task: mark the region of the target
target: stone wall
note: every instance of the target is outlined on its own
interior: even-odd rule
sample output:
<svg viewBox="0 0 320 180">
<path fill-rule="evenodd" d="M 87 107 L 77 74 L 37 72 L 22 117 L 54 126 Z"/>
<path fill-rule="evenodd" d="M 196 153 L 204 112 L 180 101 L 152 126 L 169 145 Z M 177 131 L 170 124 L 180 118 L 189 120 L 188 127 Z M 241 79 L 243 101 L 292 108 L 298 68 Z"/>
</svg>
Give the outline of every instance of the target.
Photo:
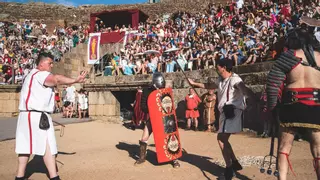
<svg viewBox="0 0 320 180">
<path fill-rule="evenodd" d="M 69 77 L 76 78 L 80 72 L 80 71 L 84 70 L 93 72 L 93 65 L 88 65 L 87 62 L 87 55 L 88 57 L 87 48 L 88 44 L 79 44 L 77 47 L 72 49 L 71 52 L 66 53 L 63 57 L 60 62 L 53 63 L 55 64 L 54 65 L 52 72 L 55 74 L 60 74 L 65 75 Z M 122 43 L 114 43 L 112 44 L 105 44 L 100 46 L 100 57 L 101 57 L 107 53 L 118 52 L 119 54 L 121 47 L 122 49 Z M 91 75 L 91 79 L 87 82 L 90 83 L 94 82 L 95 76 L 92 72 Z M 77 88 L 81 87 L 78 83 Z"/>
<path fill-rule="evenodd" d="M 123 86 L 123 90 L 127 86 L 131 86 L 135 83 L 136 87 L 140 86 L 146 86 L 150 82 L 151 84 L 152 75 L 150 74 L 143 75 L 139 74 L 134 76 L 103 76 L 95 77 L 91 83 L 86 84 L 87 89 L 96 85 L 105 85 L 101 87 L 96 87 L 96 89 L 103 88 L 107 90 L 112 86 L 116 86 L 118 87 Z M 264 85 L 267 73 L 273 64 L 273 62 L 267 62 L 265 63 L 258 63 L 253 65 L 241 66 L 234 67 L 234 72 L 240 75 L 244 82 L 248 85 Z M 210 69 L 194 71 L 185 71 L 186 76 L 200 82 L 206 82 L 208 77 L 218 78 L 215 68 Z M 163 73 L 165 79 L 172 80 L 174 85 L 175 89 L 183 88 L 187 88 L 188 84 L 185 77 L 182 72 L 177 72 L 175 73 Z M 258 88 L 256 91 L 260 91 Z"/>
<path fill-rule="evenodd" d="M 261 103 L 263 102 L 258 102 L 254 107 L 250 107 L 250 108 L 244 111 L 244 116 L 243 127 L 246 128 L 256 131 L 260 133 L 263 131 L 263 124 L 262 120 L 260 116 L 261 110 Z M 186 109 L 186 105 L 185 98 L 189 91 L 188 89 L 174 89 L 173 92 L 174 98 L 174 102 L 176 110 L 177 119 L 181 122 L 186 122 L 185 115 Z M 199 109 L 200 115 L 199 122 L 200 126 L 203 122 L 203 111 L 204 109 L 203 104 L 200 104 Z M 196 89 L 202 99 L 203 95 L 208 91 L 201 89 Z M 255 92 L 256 97 L 259 98 L 261 95 L 261 91 L 259 92 Z M 215 123 L 218 123 L 218 119 L 217 122 Z"/>
<path fill-rule="evenodd" d="M 190 13 L 194 13 L 203 11 L 207 6 L 210 2 L 223 3 L 228 2 L 225 0 L 166 0 L 160 3 L 145 3 L 137 4 L 115 5 L 84 5 L 77 7 L 69 7 L 57 4 L 48 4 L 40 2 L 32 3 L 14 3 L 0 2 L 0 20 L 16 21 L 27 18 L 28 19 L 37 20 L 43 19 L 47 22 L 55 20 L 65 20 L 69 24 L 73 24 L 88 23 L 90 20 L 90 13 L 105 11 L 119 10 L 128 9 L 139 9 L 146 13 L 153 19 L 161 15 L 169 13 L 173 13 L 179 11 L 186 11 Z"/>
<path fill-rule="evenodd" d="M 89 92 L 89 114 L 92 119 L 95 119 L 113 121 L 118 122 L 120 119 L 120 104 L 115 97 L 111 92 L 106 91 L 104 92 Z"/>
<path fill-rule="evenodd" d="M 12 117 L 17 116 L 18 112 L 20 94 L 21 86 L 11 85 L 0 85 L 0 117 Z"/>
<path fill-rule="evenodd" d="M 133 76 L 113 76 L 103 77 L 105 76 L 96 77 L 92 84 L 87 84 L 83 87 L 89 91 L 95 92 L 106 91 L 135 91 L 138 86 L 147 86 L 151 84 L 152 75 L 137 75 Z M 252 89 L 255 93 L 257 98 L 259 98 L 264 87 L 266 80 L 267 74 L 269 70 L 272 66 L 274 62 L 267 62 L 265 63 L 259 63 L 251 65 L 234 67 L 233 71 L 239 75 L 248 87 Z M 186 107 L 185 98 L 188 93 L 189 86 L 184 75 L 180 72 L 175 73 L 164 73 L 166 80 L 172 80 L 174 89 L 173 91 L 174 95 L 174 102 L 178 119 L 181 121 L 185 121 L 185 113 Z M 252 129 L 259 132 L 263 131 L 263 123 L 261 123 L 260 110 L 260 103 L 248 110 L 247 109 L 244 113 L 245 118 L 243 126 L 246 128 Z M 206 69 L 208 70 L 191 71 L 185 72 L 187 77 L 194 79 L 199 82 L 205 83 L 208 77 L 213 77 L 217 78 L 218 76 L 215 69 Z M 200 89 L 196 89 L 201 97 L 207 90 Z M 204 107 L 200 106 L 200 112 L 203 112 L 203 108 Z M 132 103 L 131 101 L 126 103 Z M 125 92 L 122 93 L 125 95 Z"/>
</svg>

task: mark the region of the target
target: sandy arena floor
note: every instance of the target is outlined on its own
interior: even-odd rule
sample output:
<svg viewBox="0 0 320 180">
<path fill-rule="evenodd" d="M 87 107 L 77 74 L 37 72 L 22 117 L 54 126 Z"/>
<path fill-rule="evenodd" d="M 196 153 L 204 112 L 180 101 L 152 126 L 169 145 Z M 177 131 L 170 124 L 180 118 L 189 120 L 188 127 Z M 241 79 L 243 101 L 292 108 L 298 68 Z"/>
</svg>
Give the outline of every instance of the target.
<svg viewBox="0 0 320 180">
<path fill-rule="evenodd" d="M 95 122 L 67 125 L 63 138 L 59 136 L 59 131 L 56 131 L 59 154 L 57 159 L 58 161 L 59 174 L 63 180 L 106 180 L 110 179 L 129 180 L 139 180 L 150 179 L 155 180 L 184 179 L 196 180 L 209 179 L 225 179 L 221 175 L 224 169 L 218 165 L 222 160 L 222 156 L 216 141 L 216 134 L 210 133 L 188 131 L 180 130 L 182 146 L 187 152 L 180 160 L 181 168 L 177 169 L 173 169 L 171 164 L 157 164 L 155 149 L 153 142 L 153 137 L 149 140 L 148 161 L 144 165 L 137 167 L 133 166 L 139 150 L 138 143 L 142 130 L 131 131 L 120 124 L 110 124 L 96 121 Z M 270 139 L 264 139 L 252 137 L 248 135 L 236 135 L 231 137 L 231 142 L 236 154 L 240 158 L 245 159 L 251 156 L 257 157 L 266 155 L 269 151 Z M 295 142 L 291 157 L 290 158 L 297 177 L 295 178 L 290 171 L 289 179 L 316 179 L 312 163 L 312 159 L 307 142 Z M 17 163 L 17 157 L 14 152 L 15 140 L 0 142 L 0 180 L 9 180 L 14 179 Z M 29 179 L 38 180 L 47 179 L 46 174 L 46 169 L 41 158 L 30 158 L 28 169 Z M 259 167 L 252 165 L 239 172 L 236 179 L 277 179 L 273 176 L 259 173 Z"/>
</svg>

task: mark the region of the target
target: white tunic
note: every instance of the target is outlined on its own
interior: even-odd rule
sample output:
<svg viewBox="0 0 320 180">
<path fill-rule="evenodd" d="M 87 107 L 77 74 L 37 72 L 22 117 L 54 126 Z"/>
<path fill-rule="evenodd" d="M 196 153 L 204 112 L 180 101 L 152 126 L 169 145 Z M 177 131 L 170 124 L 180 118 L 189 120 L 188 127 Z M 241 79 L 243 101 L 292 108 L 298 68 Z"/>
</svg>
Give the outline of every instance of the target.
<svg viewBox="0 0 320 180">
<path fill-rule="evenodd" d="M 49 121 L 51 127 L 47 130 L 42 130 L 39 128 L 39 124 L 41 113 L 39 112 L 31 112 L 30 110 L 42 111 L 52 113 L 54 108 L 54 92 L 53 88 L 44 86 L 45 79 L 50 75 L 50 72 L 44 71 L 39 71 L 38 69 L 34 69 L 27 75 L 22 88 L 20 98 L 19 109 L 20 111 L 17 124 L 16 135 L 16 145 L 15 150 L 17 154 L 32 154 L 44 156 L 46 147 L 47 140 L 50 148 L 51 154 L 57 154 L 57 148 L 53 124 L 52 119 L 49 114 L 47 114 Z M 29 112 L 24 112 L 22 111 L 26 111 L 29 110 Z"/>
<path fill-rule="evenodd" d="M 218 108 L 220 113 L 219 124 L 219 129 L 218 133 L 237 133 L 242 131 L 242 117 L 243 111 L 245 108 L 245 97 L 239 89 L 234 88 L 234 86 L 240 82 L 242 82 L 242 80 L 237 74 L 233 73 L 232 76 L 223 80 L 218 82 Z M 232 119 L 226 119 L 224 114 L 223 111 L 223 106 L 226 104 L 233 104 L 235 107 L 235 117 Z M 229 99 L 227 102 L 227 96 L 228 86 L 229 88 Z"/>
<path fill-rule="evenodd" d="M 67 101 L 69 101 L 73 103 L 75 103 L 75 94 L 76 88 L 73 86 L 69 86 L 71 87 L 67 87 L 66 90 L 67 92 L 66 97 Z"/>
<path fill-rule="evenodd" d="M 88 107 L 86 100 L 86 98 L 85 94 L 78 94 L 78 103 L 81 110 L 86 110 Z"/>
</svg>

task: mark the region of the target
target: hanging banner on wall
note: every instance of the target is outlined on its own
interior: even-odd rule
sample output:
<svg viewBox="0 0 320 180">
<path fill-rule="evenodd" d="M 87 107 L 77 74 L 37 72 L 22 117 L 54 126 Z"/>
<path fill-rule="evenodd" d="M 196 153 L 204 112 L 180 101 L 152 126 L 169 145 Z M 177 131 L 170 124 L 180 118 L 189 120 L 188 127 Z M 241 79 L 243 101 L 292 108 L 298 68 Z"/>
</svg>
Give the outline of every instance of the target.
<svg viewBox="0 0 320 180">
<path fill-rule="evenodd" d="M 99 64 L 100 54 L 99 55 L 100 47 L 100 43 L 101 33 L 91 33 L 89 34 L 88 49 L 88 64 Z"/>
</svg>

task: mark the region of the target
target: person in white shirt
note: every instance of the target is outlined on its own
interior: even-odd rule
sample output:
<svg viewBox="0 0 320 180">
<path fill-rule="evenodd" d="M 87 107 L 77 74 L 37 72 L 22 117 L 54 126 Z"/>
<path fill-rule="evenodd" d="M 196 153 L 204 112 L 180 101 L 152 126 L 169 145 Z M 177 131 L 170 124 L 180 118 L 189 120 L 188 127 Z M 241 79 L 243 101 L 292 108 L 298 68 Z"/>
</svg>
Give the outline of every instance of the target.
<svg viewBox="0 0 320 180">
<path fill-rule="evenodd" d="M 70 85 L 66 88 L 67 93 L 66 96 L 67 101 L 70 101 L 71 103 L 75 103 L 75 96 L 76 88 L 74 86 Z"/>
<path fill-rule="evenodd" d="M 18 155 L 18 168 L 15 180 L 24 180 L 26 168 L 29 158 L 31 154 L 42 156 L 49 173 L 49 178 L 52 180 L 60 180 L 60 179 L 57 173 L 55 156 L 58 152 L 56 142 L 54 129 L 51 116 L 49 114 L 54 111 L 54 94 L 53 87 L 58 85 L 80 83 L 84 82 L 87 72 L 83 71 L 76 79 L 69 78 L 62 75 L 55 75 L 51 73 L 54 57 L 49 53 L 41 52 L 36 62 L 37 67 L 30 72 L 26 77 L 21 90 L 20 96 L 19 111 L 20 111 L 17 124 L 16 133 L 16 140 L 15 151 Z M 45 130 L 39 128 L 40 118 L 40 117 L 47 117 L 50 127 Z"/>
<path fill-rule="evenodd" d="M 84 90 L 82 89 L 79 90 L 78 99 L 78 111 L 79 119 L 81 119 L 85 117 L 85 114 L 88 108 L 86 96 L 84 93 Z"/>
<path fill-rule="evenodd" d="M 216 85 L 218 94 L 218 109 L 220 113 L 219 123 L 218 140 L 219 145 L 222 151 L 223 156 L 226 164 L 225 177 L 227 180 L 231 180 L 234 174 L 234 171 L 242 170 L 242 167 L 237 160 L 231 145 L 229 141 L 231 134 L 238 133 L 242 131 L 242 126 L 243 112 L 246 108 L 245 101 L 245 97 L 247 97 L 251 100 L 253 100 L 255 96 L 253 92 L 248 88 L 245 85 L 240 77 L 236 74 L 232 72 L 233 63 L 232 60 L 226 59 L 221 59 L 217 61 L 217 71 L 220 77 L 215 81 L 211 79 L 209 83 L 205 84 L 201 83 L 197 83 L 190 79 L 189 80 L 190 84 L 198 87 L 208 89 L 209 85 Z"/>
</svg>

